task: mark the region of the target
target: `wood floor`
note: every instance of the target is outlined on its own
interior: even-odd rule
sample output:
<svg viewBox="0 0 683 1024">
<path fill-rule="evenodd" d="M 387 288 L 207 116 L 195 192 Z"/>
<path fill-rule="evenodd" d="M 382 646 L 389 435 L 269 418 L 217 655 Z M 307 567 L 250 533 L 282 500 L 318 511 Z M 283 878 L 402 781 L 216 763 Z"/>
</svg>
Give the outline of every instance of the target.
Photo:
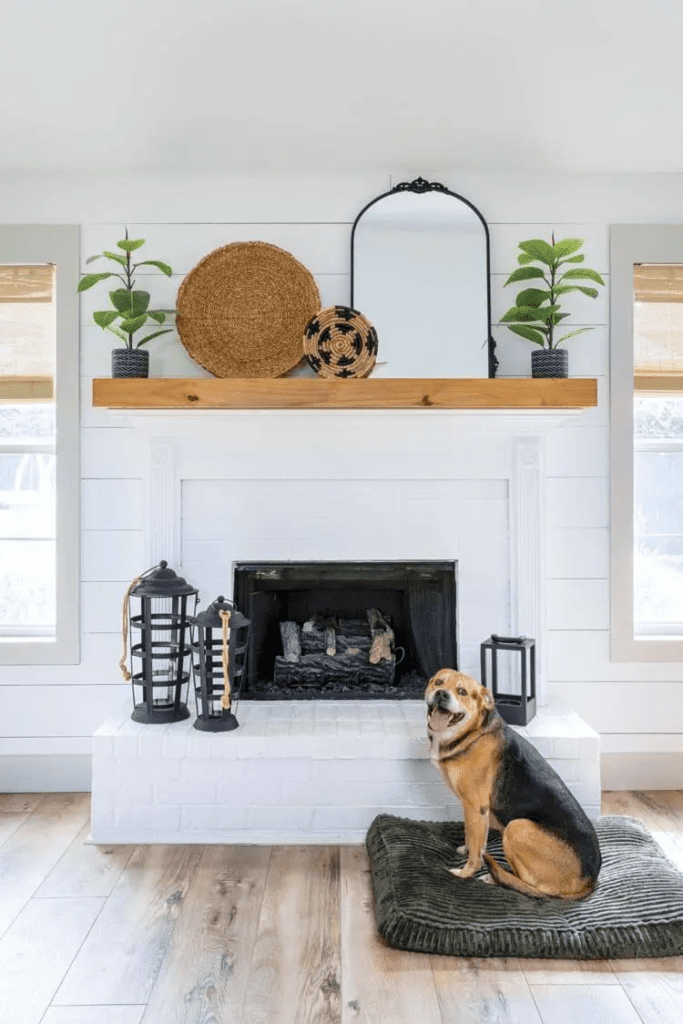
<svg viewBox="0 0 683 1024">
<path fill-rule="evenodd" d="M 0 795 L 0 1021 L 4 1024 L 302 1024 L 467 1024 L 471 1022 L 522 1024 L 679 1024 L 683 1019 L 683 957 L 658 960 L 587 962 L 502 959 L 480 960 L 409 954 L 388 948 L 376 934 L 366 854 L 362 847 L 278 847 L 174 846 L 104 847 L 88 846 L 88 794 Z M 603 813 L 632 814 L 644 822 L 672 860 L 683 870 L 683 792 L 604 793 Z"/>
</svg>

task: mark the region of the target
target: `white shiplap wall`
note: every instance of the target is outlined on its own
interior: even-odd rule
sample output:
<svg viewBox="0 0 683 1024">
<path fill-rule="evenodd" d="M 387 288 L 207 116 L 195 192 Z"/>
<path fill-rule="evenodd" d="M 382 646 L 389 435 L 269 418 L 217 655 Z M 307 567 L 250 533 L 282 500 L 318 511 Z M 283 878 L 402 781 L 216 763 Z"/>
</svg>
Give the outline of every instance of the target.
<svg viewBox="0 0 683 1024">
<path fill-rule="evenodd" d="M 597 299 L 573 298 L 574 324 L 596 328 L 569 343 L 571 375 L 599 377 L 599 406 L 547 439 L 549 549 L 548 554 L 549 694 L 576 709 L 602 736 L 606 785 L 675 785 L 675 771 L 683 762 L 683 665 L 610 663 L 608 637 L 608 365 L 608 290 Z M 133 430 L 105 410 L 91 409 L 91 377 L 109 375 L 110 337 L 92 324 L 91 312 L 101 304 L 101 288 L 83 295 L 81 345 L 82 405 L 82 663 L 77 666 L 3 668 L 0 678 L 0 788 L 63 787 L 82 784 L 93 730 L 129 693 L 118 677 L 120 603 L 124 587 L 143 564 L 143 448 Z M 365 202 L 388 186 L 387 178 L 243 179 L 174 175 L 112 178 L 64 175 L 13 175 L 0 179 L 0 223 L 73 222 L 82 224 L 82 259 L 114 243 L 126 221 L 132 236 L 146 237 L 145 256 L 169 261 L 176 273 L 173 280 L 150 274 L 153 302 L 170 307 L 183 275 L 209 250 L 230 241 L 260 239 L 284 247 L 311 269 L 317 279 L 324 304 L 348 301 L 350 223 Z M 610 222 L 683 222 L 683 179 L 679 176 L 544 176 L 466 175 L 410 169 L 393 181 L 421 174 L 444 182 L 476 204 L 491 225 L 493 323 L 512 302 L 514 290 L 501 287 L 516 260 L 516 242 L 527 237 L 586 237 L 586 262 L 607 276 Z M 150 346 L 152 376 L 206 375 L 187 355 L 174 334 Z M 528 376 L 531 347 L 503 328 L 494 327 L 502 376 Z M 615 755 L 633 751 L 631 775 Z M 657 758 L 660 751 L 672 755 L 667 762 Z"/>
</svg>

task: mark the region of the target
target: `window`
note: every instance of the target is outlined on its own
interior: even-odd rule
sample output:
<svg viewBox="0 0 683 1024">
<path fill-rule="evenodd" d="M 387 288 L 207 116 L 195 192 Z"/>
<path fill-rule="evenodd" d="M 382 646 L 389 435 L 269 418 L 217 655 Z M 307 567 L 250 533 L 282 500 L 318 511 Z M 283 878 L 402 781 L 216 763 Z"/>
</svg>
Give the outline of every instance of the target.
<svg viewBox="0 0 683 1024">
<path fill-rule="evenodd" d="M 0 227 L 0 662 L 7 664 L 40 663 L 74 663 L 78 661 L 79 525 L 78 304 L 76 294 L 78 279 L 78 228 L 73 226 L 11 226 Z"/>
<path fill-rule="evenodd" d="M 614 660 L 649 661 L 683 661 L 683 226 L 613 225 L 611 239 L 611 601 L 612 656 Z"/>
</svg>

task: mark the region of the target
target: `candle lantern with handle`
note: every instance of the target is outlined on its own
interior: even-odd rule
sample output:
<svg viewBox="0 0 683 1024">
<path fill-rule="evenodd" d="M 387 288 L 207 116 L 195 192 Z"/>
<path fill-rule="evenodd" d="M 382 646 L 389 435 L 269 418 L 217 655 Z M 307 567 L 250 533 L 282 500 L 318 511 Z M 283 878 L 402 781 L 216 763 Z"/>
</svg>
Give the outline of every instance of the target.
<svg viewBox="0 0 683 1024">
<path fill-rule="evenodd" d="M 157 566 L 138 577 L 129 588 L 124 604 L 124 650 L 120 665 L 122 673 L 132 684 L 134 708 L 131 717 L 135 722 L 167 724 L 189 718 L 187 703 L 191 662 L 190 620 L 195 611 L 198 591 L 170 569 L 164 560 Z M 131 671 L 127 670 L 125 644 L 128 637 L 128 623 L 130 632 Z M 140 601 L 139 614 L 133 614 L 132 601 Z M 135 692 L 141 688 L 141 701 Z"/>
<path fill-rule="evenodd" d="M 535 640 L 524 637 L 505 637 L 494 634 L 481 644 L 481 684 L 488 687 L 488 659 L 487 652 L 490 652 L 491 678 L 490 688 L 499 714 L 509 724 L 521 726 L 528 724 L 536 713 L 536 685 Z M 502 655 L 508 662 L 504 667 L 499 659 L 500 652 L 512 652 L 513 656 Z"/>
<path fill-rule="evenodd" d="M 207 609 L 196 616 L 192 622 L 197 635 L 192 644 L 194 655 L 193 666 L 196 701 L 198 715 L 193 727 L 199 730 L 214 732 L 234 730 L 239 724 L 232 709 L 233 695 L 239 695 L 246 662 L 250 621 L 235 606 L 233 602 L 219 596 Z"/>
</svg>

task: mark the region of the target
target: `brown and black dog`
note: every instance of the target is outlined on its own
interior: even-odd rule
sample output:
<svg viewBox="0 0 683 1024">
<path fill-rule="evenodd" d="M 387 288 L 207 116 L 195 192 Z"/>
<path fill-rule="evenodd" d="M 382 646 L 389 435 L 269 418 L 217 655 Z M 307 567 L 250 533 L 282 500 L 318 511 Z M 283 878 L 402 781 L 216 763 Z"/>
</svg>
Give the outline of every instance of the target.
<svg viewBox="0 0 683 1024">
<path fill-rule="evenodd" d="M 585 898 L 593 891 L 602 861 L 596 832 L 574 795 L 535 748 L 506 724 L 496 710 L 491 693 L 466 674 L 443 668 L 430 679 L 424 695 L 429 709 L 427 721 L 432 755 L 447 783 L 462 803 L 465 828 L 465 846 L 457 851 L 468 855 L 463 868 L 450 868 L 452 874 L 469 879 L 480 869 L 484 858 L 492 876 L 484 879 L 535 897 L 548 896 L 574 900 Z M 502 831 L 503 852 L 513 871 L 507 871 L 485 852 L 489 823 Z"/>
</svg>

